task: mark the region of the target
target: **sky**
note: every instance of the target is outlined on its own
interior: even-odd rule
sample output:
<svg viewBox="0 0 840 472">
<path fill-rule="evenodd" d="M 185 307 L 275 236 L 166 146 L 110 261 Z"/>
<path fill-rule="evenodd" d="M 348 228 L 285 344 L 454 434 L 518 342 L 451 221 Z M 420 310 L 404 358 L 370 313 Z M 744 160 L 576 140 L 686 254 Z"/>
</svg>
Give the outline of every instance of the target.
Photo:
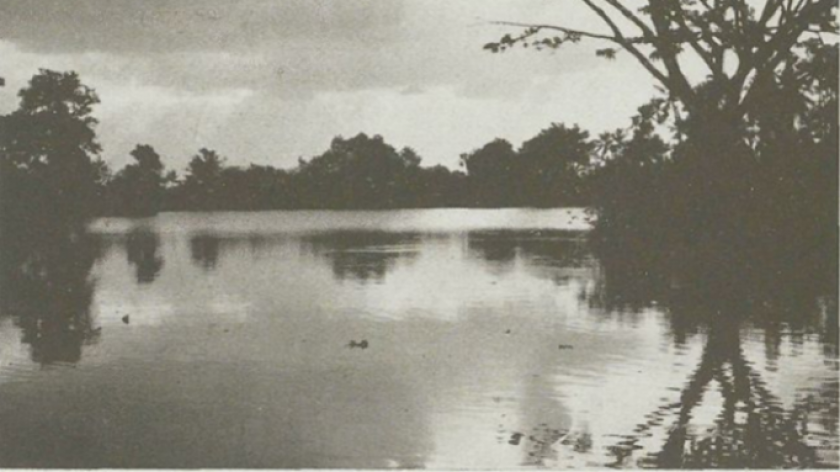
<svg viewBox="0 0 840 472">
<path fill-rule="evenodd" d="M 620 55 L 614 62 L 594 56 L 599 43 L 584 42 L 549 52 L 523 48 L 497 55 L 483 50 L 481 46 L 517 29 L 493 24 L 495 20 L 559 24 L 604 31 L 598 19 L 579 2 L 568 0 L 482 0 L 449 2 L 441 0 L 141 0 L 4 0 L 0 6 L 0 74 L 7 82 L 0 90 L 0 114 L 12 111 L 18 105 L 17 93 L 40 68 L 78 72 L 85 84 L 95 88 L 102 102 L 95 110 L 103 158 L 115 168 L 123 167 L 136 144 L 150 144 L 158 150 L 167 166 L 180 171 L 200 147 L 213 148 L 235 165 L 268 164 L 287 169 L 326 150 L 334 136 L 379 135 L 396 147 L 412 146 L 423 158 L 423 164 L 457 168 L 460 155 L 499 137 L 518 145 L 553 123 L 578 124 L 594 133 L 627 126 L 634 111 L 655 93 L 653 81 L 632 58 Z"/>
</svg>

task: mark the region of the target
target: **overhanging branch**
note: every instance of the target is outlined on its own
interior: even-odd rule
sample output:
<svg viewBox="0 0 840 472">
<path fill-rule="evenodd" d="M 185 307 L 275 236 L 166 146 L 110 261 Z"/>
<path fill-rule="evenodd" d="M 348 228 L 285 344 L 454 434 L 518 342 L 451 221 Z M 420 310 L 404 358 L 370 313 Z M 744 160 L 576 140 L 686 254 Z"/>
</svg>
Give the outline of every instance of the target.
<svg viewBox="0 0 840 472">
<path fill-rule="evenodd" d="M 612 36 L 594 33 L 556 25 L 523 23 L 519 22 L 495 21 L 491 24 L 506 26 L 511 26 L 525 28 L 532 28 L 538 30 L 553 30 L 562 32 L 568 34 L 577 35 L 582 37 L 586 37 L 594 39 L 606 40 L 614 42 L 618 42 L 618 38 Z"/>
</svg>

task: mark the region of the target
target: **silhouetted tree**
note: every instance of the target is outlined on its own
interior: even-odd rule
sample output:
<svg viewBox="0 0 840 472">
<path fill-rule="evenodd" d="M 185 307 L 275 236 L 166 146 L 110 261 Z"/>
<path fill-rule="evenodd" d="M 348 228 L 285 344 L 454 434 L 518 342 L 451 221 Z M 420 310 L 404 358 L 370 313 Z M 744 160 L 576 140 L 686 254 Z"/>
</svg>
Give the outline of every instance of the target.
<svg viewBox="0 0 840 472">
<path fill-rule="evenodd" d="M 329 150 L 307 162 L 303 161 L 295 174 L 295 187 L 298 200 L 304 207 L 325 208 L 392 208 L 408 205 L 409 201 L 406 184 L 410 169 L 416 168 L 421 160 L 414 151 L 407 149 L 400 152 L 385 142 L 381 136 L 369 137 L 363 133 L 349 139 L 338 137 L 333 140 Z"/>
<path fill-rule="evenodd" d="M 76 73 L 41 70 L 19 94 L 21 98 L 19 108 L 0 121 L 0 185 L 3 189 L 2 204 L 3 227 L 15 229 L 34 228 L 44 224 L 54 225 L 60 222 L 75 225 L 93 214 L 97 190 L 96 182 L 101 179 L 104 169 L 102 162 L 94 164 L 92 160 L 100 151 L 94 128 L 97 122 L 91 115 L 93 106 L 99 102 L 96 92 L 82 84 Z"/>
<path fill-rule="evenodd" d="M 461 156 L 461 162 L 466 167 L 470 184 L 470 204 L 477 206 L 519 206 L 522 202 L 522 194 L 524 190 L 520 184 L 520 176 L 516 153 L 513 147 L 507 140 L 497 139 L 480 148 Z"/>
<path fill-rule="evenodd" d="M 584 4 L 603 21 L 610 33 L 603 34 L 571 28 L 564 25 L 501 23 L 524 28 L 524 32 L 515 37 L 507 35 L 498 42 L 488 44 L 484 47 L 497 53 L 517 44 L 533 45 L 537 48 L 556 48 L 566 43 L 575 43 L 585 39 L 607 42 L 611 48 L 597 50 L 598 55 L 612 59 L 619 50 L 624 50 L 635 58 L 668 93 L 683 104 L 706 137 L 727 146 L 743 136 L 742 118 L 751 113 L 758 104 L 766 99 L 766 84 L 776 82 L 791 65 L 797 49 L 806 46 L 802 39 L 808 35 L 837 32 L 834 11 L 837 0 L 804 0 L 796 2 L 769 0 L 758 10 L 745 0 L 734 0 L 725 2 L 649 0 L 643 4 L 618 0 L 583 0 Z M 703 62 L 714 90 L 711 95 L 705 95 L 692 85 L 682 66 L 688 51 Z M 737 61 L 735 67 L 728 67 L 733 58 Z M 546 33 L 558 33 L 553 37 L 546 37 Z"/>
<path fill-rule="evenodd" d="M 589 134 L 577 126 L 569 127 L 556 123 L 543 130 L 536 136 L 524 142 L 519 151 L 518 163 L 521 168 L 519 185 L 525 189 L 527 205 L 536 206 L 578 205 L 584 202 L 581 174 L 584 169 L 588 167 L 595 146 L 589 139 Z"/>
<path fill-rule="evenodd" d="M 197 210 L 211 210 L 219 208 L 222 203 L 221 195 L 222 189 L 222 176 L 225 159 L 212 150 L 203 148 L 189 161 L 187 172 L 181 189 L 182 197 L 189 208 Z"/>
<path fill-rule="evenodd" d="M 822 240 L 835 231 L 837 212 L 823 211 L 817 219 L 776 217 L 774 206 L 791 198 L 798 202 L 782 213 L 790 217 L 809 204 L 825 208 L 795 186 L 825 187 L 831 183 L 817 177 L 810 162 L 817 151 L 812 142 L 803 147 L 801 130 L 806 127 L 832 132 L 831 120 L 819 125 L 803 120 L 831 100 L 816 91 L 822 76 L 826 82 L 837 82 L 837 70 L 827 67 L 833 54 L 819 51 L 837 49 L 820 41 L 823 34 L 837 32 L 834 13 L 838 0 L 766 1 L 757 8 L 745 0 L 734 0 L 725 2 L 650 0 L 640 5 L 620 0 L 582 1 L 606 25 L 607 33 L 580 30 L 566 25 L 505 23 L 522 29 L 521 33 L 484 46 L 496 53 L 517 45 L 530 45 L 536 49 L 555 48 L 584 40 L 603 41 L 609 45 L 596 54 L 612 59 L 620 50 L 629 53 L 665 90 L 667 97 L 653 104 L 659 114 L 672 110 L 680 143 L 670 156 L 672 163 L 662 186 L 649 186 L 645 191 L 655 196 L 644 201 L 671 201 L 647 212 L 667 212 L 660 219 L 669 223 L 658 227 L 645 218 L 624 222 L 638 232 L 657 239 L 664 229 L 677 245 L 717 244 L 733 246 L 733 250 L 758 246 L 748 243 L 760 233 L 772 244 L 785 245 L 791 238 L 774 234 L 801 223 L 809 227 L 805 233 Z M 682 67 L 691 55 L 704 65 L 708 74 L 693 83 Z M 822 173 L 836 176 L 836 152 L 832 151 Z M 776 185 L 772 182 L 794 171 L 796 185 Z M 808 73 L 807 63 L 813 64 L 821 73 Z M 787 161 L 787 166 L 769 165 L 769 161 Z M 814 104 L 800 98 L 822 96 Z M 827 143 L 836 138 L 822 137 L 819 141 Z M 833 111 L 821 119 L 833 120 Z M 755 225 L 761 220 L 765 230 Z"/>
<path fill-rule="evenodd" d="M 639 113 L 634 119 L 629 133 L 619 130 L 602 134 L 597 141 L 597 155 L 587 177 L 589 203 L 598 213 L 597 235 L 621 234 L 620 245 L 629 246 L 638 241 L 652 238 L 646 228 L 639 228 L 642 221 L 653 227 L 666 226 L 668 212 L 660 207 L 672 204 L 669 200 L 663 201 L 657 193 L 651 192 L 651 188 L 661 187 L 669 176 L 668 160 L 671 150 L 670 146 L 654 132 L 656 122 L 650 107 L 640 107 Z M 663 242 L 647 240 L 648 244 Z M 655 236 L 664 236 L 661 231 Z M 678 192 L 671 197 L 678 198 Z"/>
<path fill-rule="evenodd" d="M 134 216 L 147 216 L 156 214 L 161 208 L 165 187 L 164 167 L 160 157 L 150 145 L 138 145 L 131 153 L 136 162 L 128 165 L 117 174 L 110 183 L 112 201 L 116 213 Z"/>
</svg>

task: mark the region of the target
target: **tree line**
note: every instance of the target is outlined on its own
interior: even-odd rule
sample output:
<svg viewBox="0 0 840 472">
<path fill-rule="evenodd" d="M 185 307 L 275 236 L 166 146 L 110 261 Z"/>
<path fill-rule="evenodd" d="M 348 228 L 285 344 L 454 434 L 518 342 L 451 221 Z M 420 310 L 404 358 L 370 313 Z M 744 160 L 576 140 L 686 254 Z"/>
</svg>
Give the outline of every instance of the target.
<svg viewBox="0 0 840 472">
<path fill-rule="evenodd" d="M 585 188 L 587 168 L 597 146 L 586 130 L 554 123 L 517 149 L 501 138 L 460 156 L 461 170 L 451 170 L 443 165 L 424 167 L 420 154 L 408 147 L 397 149 L 379 136 L 358 135 L 350 138 L 335 137 L 326 151 L 309 159 L 300 159 L 292 170 L 260 165 L 236 166 L 212 149 L 202 148 L 192 157 L 183 173 L 167 168 L 163 157 L 149 144 L 138 144 L 130 153 L 131 163 L 115 172 L 101 159 L 92 112 L 99 99 L 94 90 L 84 85 L 76 73 L 41 70 L 20 93 L 20 108 L 3 118 L 2 167 L 4 214 L 25 218 L 54 210 L 63 218 L 78 219 L 97 215 L 150 216 L 162 211 L 234 211 L 284 209 L 371 209 L 448 207 L 506 207 L 523 206 L 550 207 L 586 204 Z"/>
<path fill-rule="evenodd" d="M 166 170 L 158 153 L 150 145 L 139 145 L 130 153 L 134 161 L 112 176 L 108 171 L 100 182 L 106 205 L 99 210 L 102 214 L 135 216 L 152 215 L 160 211 L 237 211 L 287 209 L 382 209 L 448 207 L 552 207 L 584 204 L 584 171 L 594 145 L 585 131 L 555 124 L 524 144 L 517 150 L 507 141 L 498 139 L 460 157 L 461 166 L 467 171 L 453 170 L 441 165 L 424 167 L 420 156 L 409 146 L 398 150 L 378 135 L 370 136 L 362 133 L 350 138 L 335 137 L 328 150 L 308 160 L 301 159 L 292 170 L 263 165 L 236 166 L 227 164 L 227 159 L 214 150 L 202 148 L 191 158 L 182 178 L 173 170 Z"/>
</svg>

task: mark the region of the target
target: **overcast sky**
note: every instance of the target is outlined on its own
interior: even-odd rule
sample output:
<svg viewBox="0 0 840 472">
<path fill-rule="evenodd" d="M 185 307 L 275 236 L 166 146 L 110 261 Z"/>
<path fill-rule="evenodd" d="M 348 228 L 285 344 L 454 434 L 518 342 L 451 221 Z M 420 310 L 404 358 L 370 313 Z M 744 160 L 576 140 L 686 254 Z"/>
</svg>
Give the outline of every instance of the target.
<svg viewBox="0 0 840 472">
<path fill-rule="evenodd" d="M 39 68 L 79 71 L 84 82 L 97 90 L 103 103 L 96 108 L 104 158 L 117 168 L 127 163 L 129 151 L 138 143 L 152 144 L 163 156 L 167 165 L 180 171 L 200 147 L 214 148 L 235 164 L 258 163 L 286 167 L 324 151 L 335 135 L 380 134 L 395 147 L 410 146 L 419 152 L 425 165 L 441 164 L 457 168 L 458 156 L 500 136 L 517 145 L 553 122 L 577 123 L 595 133 L 626 125 L 634 110 L 653 94 L 653 83 L 629 56 L 611 62 L 594 56 L 595 43 L 569 46 L 553 53 L 522 49 L 499 55 L 481 50 L 483 45 L 512 30 L 489 24 L 493 20 L 570 24 L 600 29 L 598 19 L 574 0 L 486 0 L 476 1 L 390 0 L 178 0 L 4 0 L 0 7 L 0 76 L 6 77 L 6 87 L 0 90 L 0 113 L 11 112 L 18 104 L 17 92 Z"/>
</svg>

